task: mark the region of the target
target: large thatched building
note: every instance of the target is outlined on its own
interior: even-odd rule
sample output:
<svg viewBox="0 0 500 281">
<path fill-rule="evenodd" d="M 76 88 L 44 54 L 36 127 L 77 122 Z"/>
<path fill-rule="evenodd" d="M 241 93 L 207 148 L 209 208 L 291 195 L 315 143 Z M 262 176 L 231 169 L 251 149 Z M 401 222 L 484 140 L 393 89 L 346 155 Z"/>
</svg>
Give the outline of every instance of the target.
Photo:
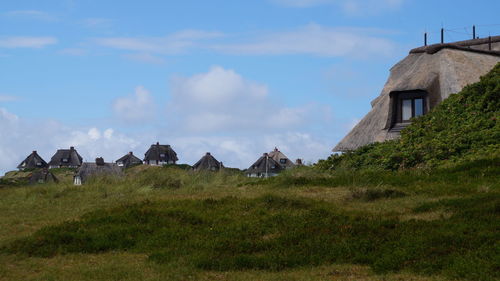
<svg viewBox="0 0 500 281">
<path fill-rule="evenodd" d="M 411 122 L 411 118 L 425 114 L 443 100 L 452 94 L 460 91 L 464 86 L 479 81 L 480 77 L 490 71 L 500 60 L 500 36 L 456 42 L 449 44 L 438 44 L 425 46 L 411 50 L 408 56 L 391 68 L 389 77 L 380 95 L 371 102 L 372 109 L 335 147 L 332 151 L 347 151 L 356 149 L 361 146 L 376 142 L 380 142 L 399 137 L 401 130 Z"/>
<path fill-rule="evenodd" d="M 81 166 L 83 162 L 83 158 L 79 155 L 77 151 L 74 147 L 70 147 L 70 149 L 61 149 L 57 150 L 57 151 L 51 159 L 51 160 L 48 164 L 50 169 L 51 168 L 77 168 Z"/>
<path fill-rule="evenodd" d="M 246 175 L 249 177 L 262 177 L 266 178 L 278 175 L 284 168 L 267 153 L 264 153 L 257 161 L 246 170 Z"/>
<path fill-rule="evenodd" d="M 144 164 L 156 166 L 171 164 L 176 164 L 178 158 L 176 153 L 170 145 L 160 145 L 158 141 L 156 144 L 151 145 L 150 149 L 145 153 Z"/>
<path fill-rule="evenodd" d="M 37 151 L 33 151 L 27 158 L 20 163 L 17 167 L 20 170 L 31 169 L 44 168 L 48 167 L 48 165 L 44 159 L 40 156 L 38 155 Z"/>
<path fill-rule="evenodd" d="M 97 158 L 95 163 L 83 163 L 77 170 L 73 179 L 74 185 L 81 185 L 88 181 L 90 178 L 98 176 L 104 176 L 119 177 L 123 176 L 123 172 L 121 168 L 117 164 L 113 163 L 105 163 L 103 158 Z"/>
<path fill-rule="evenodd" d="M 118 166 L 124 168 L 128 168 L 136 165 L 140 165 L 142 164 L 142 160 L 134 155 L 133 156 L 133 152 L 129 152 L 129 153 L 114 162 L 118 165 Z"/>
<path fill-rule="evenodd" d="M 31 175 L 29 179 L 29 184 L 34 185 L 34 184 L 53 183 L 58 183 L 59 181 L 54 174 L 51 173 L 48 169 L 44 168 L 45 169 L 38 169 L 34 171 Z"/>
<path fill-rule="evenodd" d="M 203 171 L 201 170 L 210 171 L 217 171 L 222 170 L 223 166 L 222 162 L 220 162 L 213 156 L 212 156 L 210 152 L 207 152 L 205 156 L 204 156 L 197 162 L 193 165 L 193 170 L 196 171 Z"/>
</svg>

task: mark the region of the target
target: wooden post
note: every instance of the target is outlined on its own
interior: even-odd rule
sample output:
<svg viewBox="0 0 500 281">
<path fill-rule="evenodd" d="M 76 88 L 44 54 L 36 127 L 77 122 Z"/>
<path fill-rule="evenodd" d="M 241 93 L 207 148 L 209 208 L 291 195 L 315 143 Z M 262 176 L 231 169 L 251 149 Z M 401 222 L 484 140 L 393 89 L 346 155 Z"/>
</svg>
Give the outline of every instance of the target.
<svg viewBox="0 0 500 281">
<path fill-rule="evenodd" d="M 441 44 L 445 43 L 444 42 L 444 28 L 441 28 Z"/>
<path fill-rule="evenodd" d="M 491 36 L 489 36 L 488 39 L 488 48 L 490 52 L 491 50 Z"/>
<path fill-rule="evenodd" d="M 424 46 L 427 46 L 427 34 L 425 31 L 424 36 Z"/>
<path fill-rule="evenodd" d="M 473 39 L 476 39 L 476 28 L 474 24 L 473 27 Z"/>
</svg>

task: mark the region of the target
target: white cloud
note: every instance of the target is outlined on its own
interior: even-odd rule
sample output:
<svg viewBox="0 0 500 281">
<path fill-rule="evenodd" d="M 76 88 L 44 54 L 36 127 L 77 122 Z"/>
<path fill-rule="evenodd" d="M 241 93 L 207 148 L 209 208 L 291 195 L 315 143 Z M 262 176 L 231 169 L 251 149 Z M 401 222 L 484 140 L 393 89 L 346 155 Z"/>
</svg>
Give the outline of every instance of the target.
<svg viewBox="0 0 500 281">
<path fill-rule="evenodd" d="M 114 101 L 112 107 L 115 115 L 121 120 L 127 122 L 131 122 L 138 123 L 150 120 L 155 117 L 156 111 L 156 107 L 154 103 L 153 99 L 149 91 L 142 86 L 138 86 L 135 90 L 135 93 L 126 97 L 119 98 Z"/>
<path fill-rule="evenodd" d="M 406 0 L 271 0 L 271 1 L 284 6 L 300 8 L 305 8 L 326 5 L 331 5 L 336 6 L 341 8 L 343 12 L 349 15 L 358 15 L 375 14 L 380 13 L 387 10 L 392 10 L 400 8 Z"/>
<path fill-rule="evenodd" d="M 57 149 L 66 148 L 74 146 L 86 161 L 93 162 L 96 157 L 102 156 L 108 162 L 114 161 L 129 151 L 138 149 L 142 152 L 144 149 L 146 141 L 139 141 L 140 137 L 135 139 L 124 135 L 115 133 L 113 129 L 107 129 L 103 131 L 96 128 L 89 128 L 89 129 L 69 127 L 63 124 L 49 120 L 29 121 L 21 118 L 15 115 L 0 107 L 0 176 L 7 171 L 12 170 L 33 150 L 37 150 L 44 159 L 48 162 Z"/>
<path fill-rule="evenodd" d="M 17 18 L 30 19 L 45 21 L 56 21 L 57 19 L 56 17 L 46 12 L 37 10 L 14 10 L 16 11 L 11 11 L 4 13 L 5 16 L 13 18 Z"/>
<path fill-rule="evenodd" d="M 254 39 L 247 43 L 223 44 L 214 47 L 216 50 L 227 53 L 240 54 L 263 55 L 288 55 L 301 54 L 332 57 L 340 57 L 345 56 L 363 58 L 374 56 L 389 56 L 394 52 L 395 46 L 390 40 L 375 36 L 377 34 L 382 33 L 382 31 L 374 29 L 350 28 L 336 28 L 326 27 L 316 24 L 310 24 L 296 30 L 285 32 L 279 32 L 269 33 Z"/>
<path fill-rule="evenodd" d="M 170 118 L 177 118 L 182 125 L 180 129 L 190 132 L 203 132 L 244 131 L 252 129 L 264 130 L 293 128 L 304 123 L 309 112 L 308 107 L 292 108 L 281 105 L 271 99 L 266 85 L 248 80 L 232 70 L 225 69 L 219 66 L 214 66 L 208 72 L 194 75 L 190 77 L 174 77 L 171 81 L 171 93 L 172 97 L 168 110 Z"/>
<path fill-rule="evenodd" d="M 95 42 L 99 45 L 116 49 L 141 52 L 149 53 L 174 54 L 182 53 L 188 49 L 198 45 L 199 41 L 223 37 L 223 34 L 218 32 L 212 32 L 196 30 L 183 30 L 164 37 L 145 37 L 141 38 L 135 37 L 111 37 L 95 39 Z"/>
<path fill-rule="evenodd" d="M 0 48 L 41 48 L 50 45 L 56 44 L 59 41 L 53 37 L 4 37 L 0 39 Z"/>
</svg>

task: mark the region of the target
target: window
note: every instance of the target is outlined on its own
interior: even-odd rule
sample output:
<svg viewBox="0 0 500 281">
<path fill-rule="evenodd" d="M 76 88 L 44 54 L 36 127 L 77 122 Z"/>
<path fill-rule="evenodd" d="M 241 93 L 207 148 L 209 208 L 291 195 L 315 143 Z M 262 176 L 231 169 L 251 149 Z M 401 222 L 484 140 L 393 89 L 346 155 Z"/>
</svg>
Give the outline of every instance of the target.
<svg viewBox="0 0 500 281">
<path fill-rule="evenodd" d="M 393 105 L 392 113 L 391 126 L 394 126 L 399 123 L 408 123 L 412 118 L 426 114 L 427 110 L 427 103 L 426 99 L 427 95 L 427 92 L 420 90 L 411 90 L 413 91 L 395 92 L 391 92 L 391 98 Z"/>
<path fill-rule="evenodd" d="M 286 160 L 288 159 L 285 158 L 281 158 L 280 160 L 280 164 L 286 164 Z"/>
<path fill-rule="evenodd" d="M 163 158 L 165 157 L 165 154 L 161 153 L 163 154 L 160 154 L 160 157 Z"/>
<path fill-rule="evenodd" d="M 68 159 L 67 158 L 63 158 L 62 161 L 63 163 L 67 163 L 68 161 Z"/>
<path fill-rule="evenodd" d="M 42 163 L 41 162 L 37 162 L 36 165 L 36 166 L 41 167 L 42 165 Z"/>
</svg>

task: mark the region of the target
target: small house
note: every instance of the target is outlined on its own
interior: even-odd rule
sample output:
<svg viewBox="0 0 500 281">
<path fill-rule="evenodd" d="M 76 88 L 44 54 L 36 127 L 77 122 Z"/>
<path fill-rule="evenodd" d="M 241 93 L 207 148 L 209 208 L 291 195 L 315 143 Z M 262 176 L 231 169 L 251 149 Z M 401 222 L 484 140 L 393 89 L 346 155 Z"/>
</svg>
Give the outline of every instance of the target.
<svg viewBox="0 0 500 281">
<path fill-rule="evenodd" d="M 218 171 L 223 168 L 223 164 L 217 160 L 214 156 L 212 156 L 210 152 L 207 152 L 206 155 L 201 158 L 198 162 L 193 165 L 193 170 L 196 171 L 206 170 L 207 171 Z"/>
<path fill-rule="evenodd" d="M 113 163 L 105 163 L 103 158 L 97 158 L 95 163 L 83 163 L 77 170 L 73 179 L 74 185 L 81 185 L 88 181 L 90 178 L 98 176 L 106 176 L 119 177 L 123 176 L 123 170 L 117 164 Z"/>
<path fill-rule="evenodd" d="M 261 177 L 265 178 L 275 176 L 279 174 L 284 168 L 267 153 L 264 153 L 255 163 L 246 170 L 246 175 L 249 177 Z"/>
<path fill-rule="evenodd" d="M 145 153 L 144 164 L 155 166 L 159 166 L 171 164 L 176 164 L 178 158 L 176 153 L 170 145 L 160 145 L 158 141 L 156 144 L 151 145 L 150 149 Z"/>
<path fill-rule="evenodd" d="M 37 153 L 37 151 L 33 151 L 27 158 L 20 163 L 17 167 L 20 171 L 27 169 L 47 168 L 49 166 L 48 165 L 44 159 L 40 157 Z"/>
<path fill-rule="evenodd" d="M 133 156 L 133 152 L 129 152 L 129 153 L 114 162 L 120 167 L 123 168 L 128 168 L 136 165 L 140 165 L 143 163 L 142 160 L 134 155 Z"/>
<path fill-rule="evenodd" d="M 500 60 L 500 36 L 494 36 L 489 38 L 481 38 L 444 44 L 436 44 L 417 48 L 410 51 L 408 56 L 399 62 L 390 69 L 390 75 L 380 95 L 371 102 L 372 109 L 365 116 L 335 147 L 332 151 L 350 151 L 371 143 L 399 138 L 401 130 L 408 126 L 414 118 L 425 114 L 449 96 L 462 90 L 465 86 L 479 81 L 480 77 L 490 71 Z"/>
<path fill-rule="evenodd" d="M 269 157 L 270 157 L 281 165 L 283 169 L 287 169 L 295 167 L 295 164 L 285 155 L 277 148 L 275 146 L 275 149 L 269 153 Z"/>
<path fill-rule="evenodd" d="M 50 169 L 55 168 L 77 168 L 81 166 L 83 162 L 83 158 L 79 155 L 77 151 L 74 147 L 70 147 L 70 149 L 61 149 L 57 150 L 57 151 L 51 159 L 51 160 L 48 164 Z"/>
</svg>

